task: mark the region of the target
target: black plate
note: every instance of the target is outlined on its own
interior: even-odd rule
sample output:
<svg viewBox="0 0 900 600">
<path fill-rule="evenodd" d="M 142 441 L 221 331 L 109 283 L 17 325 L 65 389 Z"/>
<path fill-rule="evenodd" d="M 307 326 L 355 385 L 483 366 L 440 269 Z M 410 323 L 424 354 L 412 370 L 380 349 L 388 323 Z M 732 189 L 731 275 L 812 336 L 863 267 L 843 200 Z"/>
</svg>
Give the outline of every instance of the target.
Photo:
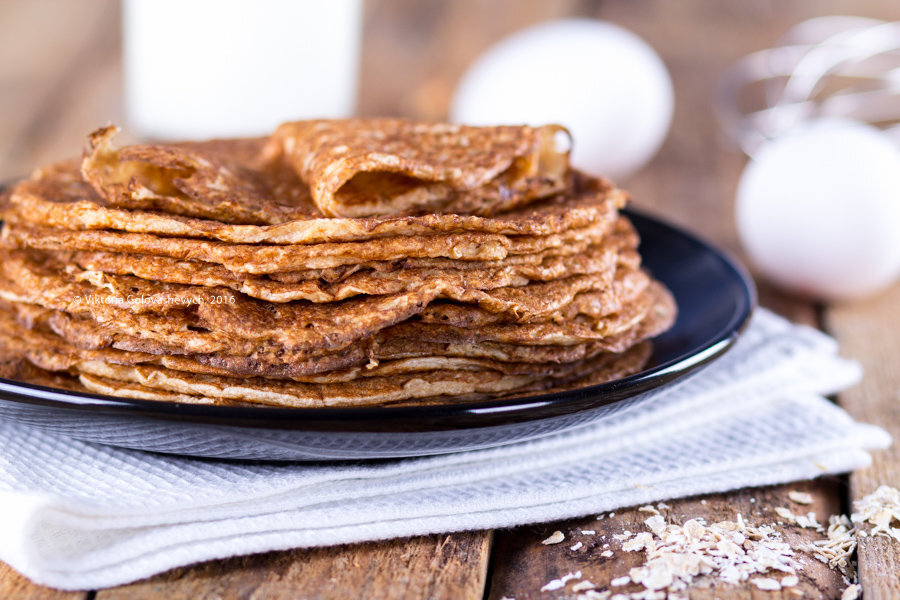
<svg viewBox="0 0 900 600">
<path fill-rule="evenodd" d="M 755 302 L 755 290 L 744 270 L 720 251 L 684 231 L 640 213 L 628 212 L 642 237 L 641 252 L 647 268 L 674 293 L 680 312 L 673 328 L 656 339 L 650 365 L 640 373 L 608 383 L 563 392 L 513 400 L 439 406 L 314 409 L 294 409 L 205 406 L 145 401 L 58 390 L 0 378 L 0 417 L 57 434 L 91 442 L 173 454 L 236 459 L 279 460 L 321 460 L 366 459 L 417 456 L 490 447 L 542 436 L 595 421 L 642 400 L 724 353 L 732 345 L 748 321 Z"/>
</svg>

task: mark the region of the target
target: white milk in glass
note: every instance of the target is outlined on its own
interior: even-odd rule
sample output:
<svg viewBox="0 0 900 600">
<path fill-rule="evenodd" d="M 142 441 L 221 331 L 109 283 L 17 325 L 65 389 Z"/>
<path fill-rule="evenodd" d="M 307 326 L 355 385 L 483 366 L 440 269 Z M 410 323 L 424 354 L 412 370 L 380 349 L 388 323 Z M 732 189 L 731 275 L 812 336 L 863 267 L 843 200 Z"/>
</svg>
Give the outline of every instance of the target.
<svg viewBox="0 0 900 600">
<path fill-rule="evenodd" d="M 286 120 L 347 117 L 354 112 L 357 89 L 362 13 L 362 0 L 125 0 L 123 10 L 124 73 L 127 117 L 131 131 L 141 136 L 159 139 L 192 139 L 262 135 Z"/>
</svg>

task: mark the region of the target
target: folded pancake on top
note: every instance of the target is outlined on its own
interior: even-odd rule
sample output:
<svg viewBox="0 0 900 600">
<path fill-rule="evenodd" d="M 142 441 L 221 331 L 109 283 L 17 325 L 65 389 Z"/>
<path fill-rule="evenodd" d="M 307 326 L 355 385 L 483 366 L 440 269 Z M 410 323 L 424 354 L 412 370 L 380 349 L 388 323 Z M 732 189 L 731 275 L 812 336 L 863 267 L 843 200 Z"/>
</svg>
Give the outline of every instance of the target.
<svg viewBox="0 0 900 600">
<path fill-rule="evenodd" d="M 207 218 L 234 224 L 275 224 L 311 216 L 338 217 L 398 216 L 435 213 L 492 215 L 562 192 L 567 187 L 569 140 L 567 131 L 558 126 L 533 127 L 521 126 L 481 127 L 416 123 L 399 119 L 357 119 L 341 121 L 305 121 L 282 124 L 263 146 L 261 140 L 182 145 L 168 144 L 138 145 L 115 149 L 111 142 L 116 130 L 110 126 L 94 132 L 81 169 L 85 179 L 110 206 L 131 209 L 154 210 L 188 217 Z"/>
<path fill-rule="evenodd" d="M 275 131 L 267 148 L 270 161 L 282 157 L 309 186 L 313 200 L 324 215 L 335 217 L 361 217 L 425 213 L 490 214 L 504 211 L 563 190 L 568 172 L 568 156 L 571 144 L 568 132 L 560 126 L 529 127 L 523 126 L 473 127 L 442 123 L 419 123 L 401 119 L 348 119 L 293 122 L 284 124 Z"/>
</svg>

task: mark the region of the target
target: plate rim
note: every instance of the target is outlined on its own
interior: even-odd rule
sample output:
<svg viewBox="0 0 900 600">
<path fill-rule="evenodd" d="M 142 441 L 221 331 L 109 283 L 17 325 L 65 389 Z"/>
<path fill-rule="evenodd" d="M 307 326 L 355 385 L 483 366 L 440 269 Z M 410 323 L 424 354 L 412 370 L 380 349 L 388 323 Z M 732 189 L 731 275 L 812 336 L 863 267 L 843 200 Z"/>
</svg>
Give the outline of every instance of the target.
<svg viewBox="0 0 900 600">
<path fill-rule="evenodd" d="M 28 383 L 0 377 L 0 401 L 42 405 L 63 409 L 110 411 L 159 420 L 174 420 L 249 428 L 270 428 L 277 423 L 281 425 L 278 429 L 291 429 L 283 425 L 321 422 L 373 422 L 395 419 L 421 418 L 424 424 L 436 418 L 475 417 L 500 412 L 511 421 L 528 421 L 541 419 L 541 415 L 532 416 L 527 412 L 548 404 L 557 407 L 579 396 L 590 395 L 593 399 L 589 406 L 574 407 L 570 412 L 602 407 L 662 386 L 707 364 L 729 350 L 748 325 L 757 303 L 757 291 L 750 273 L 731 253 L 680 227 L 640 209 L 629 207 L 621 212 L 627 216 L 645 220 L 669 230 L 714 256 L 732 271 L 741 288 L 740 305 L 725 326 L 712 338 L 664 362 L 626 377 L 594 385 L 518 398 L 417 406 L 328 407 L 314 408 L 222 406 L 158 401 L 110 396 L 91 392 L 80 392 Z M 421 432 L 432 431 L 430 427 L 424 427 Z"/>
</svg>

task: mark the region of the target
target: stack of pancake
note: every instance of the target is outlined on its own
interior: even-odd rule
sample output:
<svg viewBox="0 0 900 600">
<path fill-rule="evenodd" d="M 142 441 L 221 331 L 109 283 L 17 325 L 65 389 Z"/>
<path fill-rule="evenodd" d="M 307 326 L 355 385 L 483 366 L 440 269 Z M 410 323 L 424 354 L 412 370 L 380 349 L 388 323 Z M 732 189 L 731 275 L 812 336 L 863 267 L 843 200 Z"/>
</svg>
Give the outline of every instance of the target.
<svg viewBox="0 0 900 600">
<path fill-rule="evenodd" d="M 532 394 L 608 381 L 640 370 L 649 357 L 648 339 L 671 326 L 676 308 L 668 292 L 641 269 L 635 231 L 620 211 L 628 197 L 609 183 L 568 168 L 569 133 L 559 127 L 470 127 L 386 119 L 286 123 L 267 138 L 113 147 L 114 127 L 93 133 L 83 159 L 40 168 L 5 193 L 0 254 L 0 338 L 6 374 L 36 382 L 118 396 L 177 402 L 311 407 L 464 401 Z"/>
</svg>

